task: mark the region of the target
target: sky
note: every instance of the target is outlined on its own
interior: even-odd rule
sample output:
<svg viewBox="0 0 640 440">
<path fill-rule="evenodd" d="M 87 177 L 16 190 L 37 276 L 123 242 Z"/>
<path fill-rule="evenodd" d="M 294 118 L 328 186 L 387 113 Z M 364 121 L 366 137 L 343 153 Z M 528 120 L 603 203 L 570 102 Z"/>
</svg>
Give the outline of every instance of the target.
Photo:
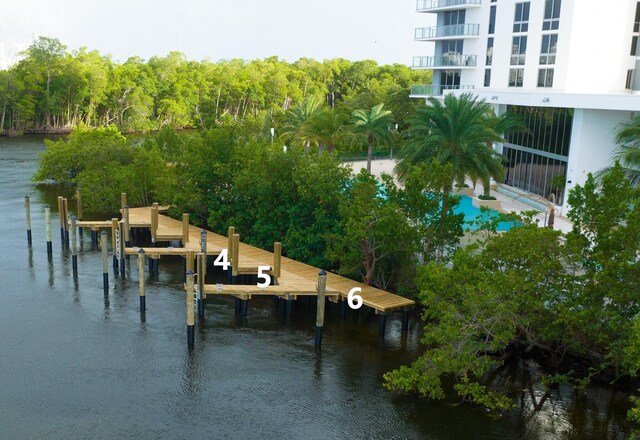
<svg viewBox="0 0 640 440">
<path fill-rule="evenodd" d="M 411 65 L 411 57 L 431 53 L 426 43 L 413 42 L 413 28 L 430 25 L 430 17 L 415 12 L 415 0 L 370 0 L 366 2 L 351 0 L 268 0 L 114 0 L 105 1 L 87 0 L 0 0 L 0 69 L 4 67 L 33 41 L 34 36 L 56 37 L 71 50 L 83 47 L 99 50 L 101 54 L 110 54 L 115 61 L 123 62 L 135 55 L 147 59 L 155 55 L 162 56 L 173 50 L 183 52 L 189 60 L 251 59 L 275 56 L 292 62 L 304 56 L 320 60 L 340 57 L 352 60 L 373 59 L 382 64 L 396 63 Z"/>
</svg>

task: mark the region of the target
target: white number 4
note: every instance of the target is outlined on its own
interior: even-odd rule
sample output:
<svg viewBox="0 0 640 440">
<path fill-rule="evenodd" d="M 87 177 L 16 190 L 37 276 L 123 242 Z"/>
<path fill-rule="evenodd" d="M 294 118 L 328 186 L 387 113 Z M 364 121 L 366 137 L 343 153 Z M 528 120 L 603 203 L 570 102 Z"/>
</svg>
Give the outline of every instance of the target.
<svg viewBox="0 0 640 440">
<path fill-rule="evenodd" d="M 257 275 L 258 279 L 262 278 L 265 282 L 259 282 L 257 283 L 257 287 L 263 288 L 269 286 L 271 282 L 271 276 L 268 274 L 262 272 L 264 271 L 268 271 L 272 268 L 269 266 L 258 266 L 258 271 Z"/>
<path fill-rule="evenodd" d="M 220 266 L 224 269 L 222 270 L 227 270 L 231 264 L 228 260 L 228 250 L 226 249 L 222 249 L 220 253 L 214 262 L 214 266 Z"/>
<path fill-rule="evenodd" d="M 361 296 L 359 295 L 354 294 L 354 292 L 360 292 L 363 290 L 359 287 L 354 287 L 349 291 L 347 299 L 350 308 L 354 309 L 359 309 L 363 304 L 363 300 Z"/>
</svg>

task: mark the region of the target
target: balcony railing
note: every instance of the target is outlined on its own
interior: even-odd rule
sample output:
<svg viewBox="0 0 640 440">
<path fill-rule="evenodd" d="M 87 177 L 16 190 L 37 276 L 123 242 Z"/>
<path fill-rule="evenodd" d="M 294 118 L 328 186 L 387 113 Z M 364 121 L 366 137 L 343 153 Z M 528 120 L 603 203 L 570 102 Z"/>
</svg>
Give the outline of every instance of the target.
<svg viewBox="0 0 640 440">
<path fill-rule="evenodd" d="M 436 9 L 447 8 L 451 8 L 459 6 L 462 7 L 470 5 L 481 5 L 481 0 L 417 0 L 416 10 L 420 12 L 421 11 L 427 11 Z"/>
<path fill-rule="evenodd" d="M 479 24 L 458 24 L 456 25 L 449 25 L 429 27 L 417 28 L 415 30 L 415 39 L 418 40 L 443 38 L 465 36 L 479 36 Z"/>
<path fill-rule="evenodd" d="M 432 56 L 414 57 L 412 67 L 416 69 L 427 69 L 453 67 L 461 68 L 468 67 L 475 67 L 477 59 L 476 55 L 452 54 L 446 54 L 441 56 Z"/>
<path fill-rule="evenodd" d="M 451 90 L 470 89 L 468 90 L 474 89 L 474 85 L 441 85 L 437 86 L 433 85 L 411 85 L 410 96 L 415 97 L 420 97 L 441 96 L 445 90 Z"/>
</svg>

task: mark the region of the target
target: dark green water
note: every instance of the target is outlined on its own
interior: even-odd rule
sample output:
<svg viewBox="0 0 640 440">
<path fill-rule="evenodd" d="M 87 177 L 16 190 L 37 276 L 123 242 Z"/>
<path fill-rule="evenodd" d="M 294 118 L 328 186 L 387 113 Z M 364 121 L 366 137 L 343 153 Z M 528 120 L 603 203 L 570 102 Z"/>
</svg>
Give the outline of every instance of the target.
<svg viewBox="0 0 640 440">
<path fill-rule="evenodd" d="M 385 340 L 378 338 L 376 316 L 364 313 L 341 320 L 335 307 L 328 307 L 322 353 L 316 354 L 313 344 L 315 306 L 297 302 L 290 324 L 284 322 L 270 297 L 250 300 L 247 322 L 236 323 L 232 299 L 216 298 L 207 302 L 205 323 L 197 323 L 195 350 L 187 351 L 182 263 L 178 260 L 162 259 L 159 280 L 147 280 L 147 319 L 142 323 L 138 308 L 138 274 L 133 263 L 124 282 L 111 274 L 109 295 L 103 296 L 100 253 L 85 235 L 79 255 L 79 278 L 73 281 L 70 256 L 62 251 L 56 213 L 52 215 L 54 255 L 51 262 L 47 261 L 43 209 L 45 202 L 56 208 L 55 191 L 37 190 L 30 180 L 37 166 L 37 153 L 45 148 L 40 137 L 13 139 L 0 138 L 0 211 L 2 215 L 0 260 L 0 439 L 202 439 L 225 438 L 254 439 L 341 439 L 345 438 L 396 439 L 624 439 L 628 433 L 621 396 L 607 389 L 593 388 L 585 398 L 576 398 L 568 387 L 555 391 L 535 410 L 545 392 L 535 387 L 529 389 L 518 381 L 518 372 L 509 373 L 502 379 L 524 390 L 517 410 L 494 419 L 479 409 L 394 395 L 382 389 L 382 374 L 418 356 L 420 321 L 413 320 L 407 337 L 401 336 L 399 315 L 389 317 Z M 26 243 L 23 196 L 31 195 L 34 246 L 30 251 Z"/>
</svg>

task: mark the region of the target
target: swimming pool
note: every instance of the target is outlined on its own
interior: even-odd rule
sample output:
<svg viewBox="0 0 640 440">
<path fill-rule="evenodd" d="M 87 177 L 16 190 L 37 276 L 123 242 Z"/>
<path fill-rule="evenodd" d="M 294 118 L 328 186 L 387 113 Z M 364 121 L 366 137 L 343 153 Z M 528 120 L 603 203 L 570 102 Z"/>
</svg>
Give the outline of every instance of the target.
<svg viewBox="0 0 640 440">
<path fill-rule="evenodd" d="M 478 217 L 482 217 L 486 215 L 496 215 L 499 213 L 494 210 L 489 210 L 486 214 L 472 204 L 472 198 L 465 195 L 461 195 L 460 203 L 455 207 L 454 212 L 457 214 L 464 213 L 464 223 L 463 227 L 465 231 L 478 230 L 478 225 L 473 223 Z M 511 222 L 500 222 L 497 227 L 497 231 L 509 231 L 512 227 L 517 226 L 517 223 Z"/>
</svg>

